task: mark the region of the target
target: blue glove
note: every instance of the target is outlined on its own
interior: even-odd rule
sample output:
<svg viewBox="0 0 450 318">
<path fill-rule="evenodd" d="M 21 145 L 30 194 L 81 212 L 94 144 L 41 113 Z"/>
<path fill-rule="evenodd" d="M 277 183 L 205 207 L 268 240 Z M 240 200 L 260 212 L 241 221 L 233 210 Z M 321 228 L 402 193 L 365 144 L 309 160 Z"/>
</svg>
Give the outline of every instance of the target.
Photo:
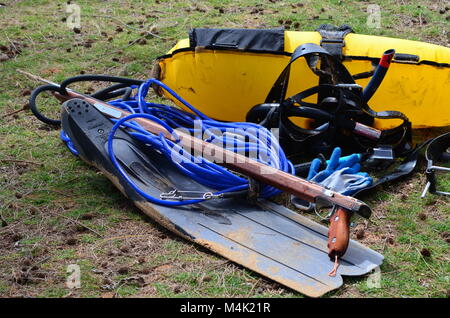
<svg viewBox="0 0 450 318">
<path fill-rule="evenodd" d="M 321 161 L 317 158 L 312 161 L 309 173 L 307 179 L 323 186 L 329 189 L 344 195 L 351 195 L 355 193 L 359 190 L 368 187 L 373 183 L 373 179 L 366 173 L 360 171 L 361 167 L 360 162 L 361 158 L 361 154 L 354 154 L 341 158 L 341 149 L 336 147 L 327 163 L 327 167 L 323 170 L 319 172 Z"/>
</svg>

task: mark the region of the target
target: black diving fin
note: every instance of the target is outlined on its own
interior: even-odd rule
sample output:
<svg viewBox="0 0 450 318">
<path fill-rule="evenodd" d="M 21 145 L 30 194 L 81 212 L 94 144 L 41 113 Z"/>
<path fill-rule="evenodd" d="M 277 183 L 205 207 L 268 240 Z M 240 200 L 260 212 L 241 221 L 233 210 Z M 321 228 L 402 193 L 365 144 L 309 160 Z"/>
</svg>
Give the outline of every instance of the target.
<svg viewBox="0 0 450 318">
<path fill-rule="evenodd" d="M 150 203 L 132 188 L 116 170 L 109 158 L 107 147 L 107 139 L 113 124 L 91 104 L 79 99 L 71 99 L 62 105 L 62 127 L 71 140 L 80 157 L 89 164 L 98 168 L 141 210 L 163 226 L 186 239 L 197 243 L 232 261 L 248 268 L 266 277 L 311 297 L 317 297 L 339 287 L 343 284 L 342 276 L 355 276 L 364 275 L 380 265 L 384 259 L 382 255 L 354 241 L 350 241 L 349 248 L 341 260 L 337 274 L 334 278 L 328 275 L 333 265 L 328 256 L 327 239 L 327 228 L 312 221 L 282 206 L 266 200 L 259 200 L 255 203 L 250 203 L 243 198 L 225 198 L 208 200 L 198 204 L 179 207 L 168 207 Z M 161 154 L 133 138 L 125 131 L 119 129 L 113 141 L 117 160 L 137 185 L 152 196 L 158 196 L 176 189 L 202 193 L 213 192 L 213 190 L 197 183 L 181 173 Z"/>
</svg>

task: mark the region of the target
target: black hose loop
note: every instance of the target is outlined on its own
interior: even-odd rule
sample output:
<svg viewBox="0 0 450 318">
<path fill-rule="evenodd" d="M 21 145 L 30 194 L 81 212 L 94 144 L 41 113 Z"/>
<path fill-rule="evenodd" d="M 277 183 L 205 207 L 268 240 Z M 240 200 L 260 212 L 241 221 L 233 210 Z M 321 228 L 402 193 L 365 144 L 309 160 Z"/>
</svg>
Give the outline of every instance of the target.
<svg viewBox="0 0 450 318">
<path fill-rule="evenodd" d="M 50 125 L 59 126 L 61 125 L 61 121 L 59 120 L 49 118 L 43 115 L 38 109 L 36 103 L 36 99 L 39 94 L 45 91 L 56 92 L 61 94 L 61 92 L 60 88 L 56 85 L 51 84 L 47 84 L 38 87 L 32 92 L 29 100 L 29 105 L 30 109 L 35 116 L 41 121 L 45 123 Z"/>
</svg>

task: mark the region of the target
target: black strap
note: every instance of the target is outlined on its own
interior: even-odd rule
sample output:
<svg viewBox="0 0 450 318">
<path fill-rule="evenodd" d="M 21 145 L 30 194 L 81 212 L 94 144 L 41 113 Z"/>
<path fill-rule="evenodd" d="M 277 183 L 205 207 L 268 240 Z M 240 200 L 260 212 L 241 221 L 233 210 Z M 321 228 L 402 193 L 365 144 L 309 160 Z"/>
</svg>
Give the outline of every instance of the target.
<svg viewBox="0 0 450 318">
<path fill-rule="evenodd" d="M 420 153 L 425 146 L 431 141 L 428 140 L 418 146 L 411 152 L 394 171 L 390 173 L 385 175 L 380 178 L 370 186 L 366 188 L 360 190 L 352 196 L 356 197 L 366 193 L 384 183 L 395 181 L 407 176 L 414 172 L 415 168 L 416 168 Z"/>
<path fill-rule="evenodd" d="M 298 47 L 293 53 L 289 62 L 275 82 L 266 98 L 265 103 L 256 106 L 247 114 L 247 121 L 256 122 L 264 125 L 268 128 L 279 127 L 280 131 L 280 143 L 289 156 L 306 151 L 311 154 L 323 153 L 328 154 L 337 145 L 347 148 L 353 152 L 365 152 L 369 148 L 373 148 L 382 145 L 389 145 L 393 147 L 397 156 L 402 156 L 411 150 L 411 125 L 406 116 L 396 111 L 387 111 L 377 112 L 371 109 L 361 97 L 361 87 L 355 83 L 354 79 L 342 63 L 323 48 L 315 44 L 308 43 Z M 286 99 L 286 93 L 289 81 L 291 64 L 303 57 L 310 68 L 320 79 L 320 84 Z M 402 123 L 396 127 L 379 132 L 370 128 L 373 124 L 375 118 L 382 119 L 401 119 Z M 291 122 L 290 117 L 299 117 L 315 119 L 316 129 L 304 129 Z M 316 94 L 318 95 L 318 104 L 309 103 L 304 100 Z M 340 134 L 342 128 L 352 131 L 349 136 Z M 279 120 L 277 127 L 276 116 Z"/>
<path fill-rule="evenodd" d="M 260 195 L 260 193 L 262 186 L 260 182 L 250 177 L 247 177 L 248 181 L 249 187 L 247 191 L 246 192 L 247 195 L 246 198 L 250 203 L 256 203 Z"/>
<path fill-rule="evenodd" d="M 311 138 L 310 144 L 306 145 L 308 149 L 319 152 L 328 153 L 325 149 L 331 147 L 328 141 L 336 140 L 337 144 L 342 146 L 346 145 L 355 152 L 363 152 L 367 149 L 376 147 L 380 145 L 389 145 L 394 149 L 397 156 L 402 156 L 411 150 L 411 124 L 405 114 L 395 111 L 374 112 L 367 104 L 363 102 L 358 94 L 347 89 L 343 89 L 338 93 L 339 98 L 333 98 L 323 101 L 322 105 L 327 101 L 327 107 L 319 108 L 321 106 L 303 101 L 322 90 L 322 94 L 330 96 L 336 95 L 336 85 L 324 84 L 306 90 L 291 97 L 282 103 L 279 113 L 280 117 L 280 127 L 291 140 L 304 142 Z M 401 119 L 402 123 L 393 128 L 384 130 L 379 135 L 371 136 L 377 130 L 371 130 L 369 126 L 373 124 L 374 118 L 385 119 Z M 316 129 L 306 129 L 296 126 L 289 118 L 292 117 L 301 117 L 315 119 L 317 125 L 331 123 L 328 127 L 321 126 Z M 355 132 L 360 131 L 346 136 L 336 135 L 338 127 Z M 330 109 L 332 105 L 335 109 Z"/>
<path fill-rule="evenodd" d="M 345 47 L 345 43 L 344 39 L 347 34 L 353 32 L 353 30 L 349 25 L 344 24 L 339 27 L 334 26 L 329 24 L 321 24 L 316 30 L 321 34 L 322 38 L 321 43 L 320 43 L 323 48 L 327 50 L 330 54 L 336 58 L 341 61 L 343 60 L 343 47 Z"/>
<path fill-rule="evenodd" d="M 271 103 L 276 102 L 281 103 L 285 98 L 290 75 L 290 70 L 292 63 L 302 57 L 306 59 L 309 66 L 318 76 L 325 75 L 322 70 L 316 68 L 319 57 L 326 60 L 326 64 L 333 63 L 335 67 L 333 74 L 329 74 L 331 82 L 339 83 L 355 83 L 351 75 L 345 67 L 338 61 L 325 49 L 313 43 L 307 43 L 300 46 L 294 51 L 288 64 L 281 73 L 275 82 L 266 98 L 265 103 Z"/>
<path fill-rule="evenodd" d="M 249 52 L 260 52 L 280 54 L 284 53 L 284 28 L 270 29 L 226 29 L 194 28 L 189 32 L 190 48 L 201 47 L 209 48 L 215 50 L 219 49 L 232 50 L 239 50 Z"/>
</svg>

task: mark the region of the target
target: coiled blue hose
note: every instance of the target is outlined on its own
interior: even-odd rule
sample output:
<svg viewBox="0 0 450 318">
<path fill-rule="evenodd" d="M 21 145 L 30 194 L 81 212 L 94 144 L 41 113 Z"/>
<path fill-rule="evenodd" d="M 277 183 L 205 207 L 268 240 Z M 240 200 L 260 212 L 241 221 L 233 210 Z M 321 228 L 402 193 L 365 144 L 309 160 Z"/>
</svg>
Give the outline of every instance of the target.
<svg viewBox="0 0 450 318">
<path fill-rule="evenodd" d="M 166 139 L 163 134 L 156 135 L 145 130 L 138 124 L 132 120 L 136 118 L 144 118 L 155 122 L 164 127 L 175 139 L 179 140 L 176 129 L 180 129 L 208 142 L 222 146 L 228 150 L 246 155 L 271 167 L 293 174 L 295 170 L 293 165 L 286 157 L 274 135 L 265 128 L 259 125 L 251 123 L 230 123 L 218 121 L 211 119 L 196 109 L 161 81 L 150 79 L 138 87 L 137 95 L 127 100 L 120 99 L 108 102 L 111 105 L 127 111 L 132 114 L 119 120 L 111 119 L 115 123 L 108 136 L 108 148 L 109 156 L 114 166 L 134 190 L 151 202 L 162 205 L 170 206 L 191 204 L 203 201 L 203 199 L 195 200 L 169 201 L 151 196 L 138 187 L 119 164 L 115 155 L 113 141 L 115 133 L 120 127 L 128 129 L 129 134 L 148 146 L 158 150 L 184 174 L 199 183 L 217 190 L 213 195 L 245 190 L 249 188 L 248 180 L 235 174 L 223 167 L 206 159 L 200 155 L 194 155 L 186 151 L 176 142 Z M 145 98 L 151 85 L 156 85 L 164 89 L 192 112 L 192 114 L 168 105 L 147 102 Z M 281 191 L 265 184 L 260 191 L 260 197 L 266 198 L 277 194 Z M 77 151 L 64 131 L 61 131 L 61 138 L 73 154 L 77 155 Z M 131 86 L 134 90 L 138 86 Z"/>
</svg>

